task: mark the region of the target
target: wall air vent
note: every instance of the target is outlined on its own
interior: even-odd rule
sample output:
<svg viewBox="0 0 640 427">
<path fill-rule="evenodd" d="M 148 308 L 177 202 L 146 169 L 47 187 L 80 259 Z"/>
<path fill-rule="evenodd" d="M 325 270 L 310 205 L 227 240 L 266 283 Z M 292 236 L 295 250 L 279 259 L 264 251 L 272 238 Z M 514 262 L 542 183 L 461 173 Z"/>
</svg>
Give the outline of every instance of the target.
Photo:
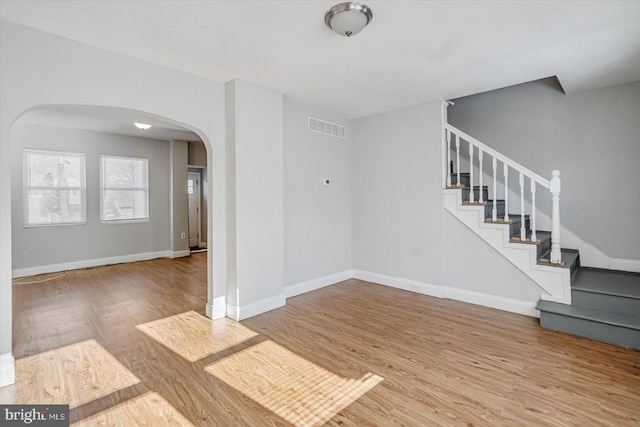
<svg viewBox="0 0 640 427">
<path fill-rule="evenodd" d="M 308 130 L 314 132 L 320 133 L 331 136 L 341 138 L 346 138 L 346 130 L 344 126 L 314 118 L 308 116 Z"/>
</svg>

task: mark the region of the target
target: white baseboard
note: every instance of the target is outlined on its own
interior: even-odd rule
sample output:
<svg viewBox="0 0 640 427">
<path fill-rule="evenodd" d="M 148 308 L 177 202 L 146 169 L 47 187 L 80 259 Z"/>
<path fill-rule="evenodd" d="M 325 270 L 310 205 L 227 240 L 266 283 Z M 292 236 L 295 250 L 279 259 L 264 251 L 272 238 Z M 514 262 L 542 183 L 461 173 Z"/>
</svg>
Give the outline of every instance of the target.
<svg viewBox="0 0 640 427">
<path fill-rule="evenodd" d="M 436 285 L 374 273 L 354 269 L 353 274 L 354 278 L 404 290 L 423 294 L 440 298 L 447 298 L 469 303 L 533 317 L 539 317 L 539 311 L 535 309 L 536 303 L 527 301 L 518 300 L 492 295 L 474 292 L 462 289 Z"/>
<path fill-rule="evenodd" d="M 217 319 L 222 318 L 226 316 L 226 297 L 225 296 L 214 298 L 213 305 L 207 303 L 206 308 L 206 316 L 212 319 Z"/>
<path fill-rule="evenodd" d="M 208 245 L 207 242 L 200 242 L 199 247 L 205 249 L 209 246 Z"/>
<path fill-rule="evenodd" d="M 169 257 L 174 258 L 180 256 L 188 256 L 190 251 L 186 251 L 186 255 L 181 255 L 184 251 L 175 252 L 171 251 L 158 251 L 153 252 L 134 254 L 103 258 L 84 260 L 65 263 L 14 269 L 12 273 L 13 278 L 42 274 L 100 266 L 123 263 L 141 261 L 159 258 L 165 258 Z"/>
<path fill-rule="evenodd" d="M 384 285 L 408 291 L 416 292 L 440 298 L 446 298 L 446 287 L 415 281 L 359 270 L 353 270 L 353 278 L 366 281 Z"/>
<path fill-rule="evenodd" d="M 14 358 L 11 353 L 7 353 L 0 355 L 0 388 L 15 383 L 15 362 Z"/>
<path fill-rule="evenodd" d="M 237 321 L 240 321 L 266 312 L 280 307 L 285 306 L 286 302 L 285 293 L 259 301 L 241 306 L 240 307 L 227 304 L 226 309 L 226 316 Z"/>
<path fill-rule="evenodd" d="M 177 251 L 171 251 L 169 255 L 170 258 L 179 258 L 183 257 L 190 256 L 191 252 L 188 248 L 187 250 Z"/>
<path fill-rule="evenodd" d="M 447 298 L 455 300 L 514 313 L 539 318 L 540 314 L 536 307 L 537 303 L 533 302 L 519 300 L 475 292 L 457 288 L 447 287 Z"/>
<path fill-rule="evenodd" d="M 341 282 L 352 278 L 353 274 L 351 270 L 345 270 L 337 273 L 306 281 L 291 285 L 285 286 L 284 291 L 285 297 L 289 298 L 308 292 Z"/>
<path fill-rule="evenodd" d="M 613 258 L 609 258 L 609 268 L 613 270 L 618 270 L 630 272 L 640 273 L 640 260 L 623 259 Z"/>
</svg>

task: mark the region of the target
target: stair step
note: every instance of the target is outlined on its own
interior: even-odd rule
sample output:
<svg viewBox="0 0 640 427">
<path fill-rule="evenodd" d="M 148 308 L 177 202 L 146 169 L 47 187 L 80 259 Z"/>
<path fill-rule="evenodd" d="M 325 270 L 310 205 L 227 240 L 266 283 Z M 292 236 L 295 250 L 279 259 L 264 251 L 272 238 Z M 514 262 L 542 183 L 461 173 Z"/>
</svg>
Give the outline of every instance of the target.
<svg viewBox="0 0 640 427">
<path fill-rule="evenodd" d="M 540 323 L 542 327 L 613 344 L 629 347 L 640 350 L 640 316 L 620 313 L 608 312 L 592 308 L 579 307 L 541 300 L 536 307 L 541 312 Z"/>
<path fill-rule="evenodd" d="M 470 186 L 464 186 L 466 187 L 462 187 L 462 198 L 464 201 L 468 201 L 471 188 Z M 480 197 L 480 187 L 481 186 L 477 185 L 473 187 L 474 197 L 474 201 L 478 201 Z M 488 198 L 488 186 L 483 186 L 483 188 L 482 193 L 484 202 L 486 202 Z"/>
<path fill-rule="evenodd" d="M 586 267 L 582 267 L 576 276 L 573 288 L 585 291 L 610 294 L 640 299 L 640 273 L 636 273 L 601 269 Z"/>
<path fill-rule="evenodd" d="M 536 231 L 536 241 L 532 243 L 531 238 L 532 232 L 528 229 L 529 222 L 527 217 L 525 227 L 526 235 L 524 240 L 522 239 L 520 231 L 520 219 L 518 216 L 518 220 L 513 222 L 518 225 L 517 230 L 514 230 L 513 236 L 511 237 L 511 241 L 515 242 L 533 244 L 537 244 L 544 243 L 546 240 L 551 238 L 551 234 L 549 231 L 539 230 Z"/>
<path fill-rule="evenodd" d="M 549 249 L 543 253 L 543 255 L 539 257 L 537 265 L 545 265 L 562 268 L 570 268 L 572 276 L 576 273 L 580 266 L 579 261 L 579 251 L 572 249 L 561 248 L 561 264 L 551 264 L 550 259 L 550 245 Z"/>
<path fill-rule="evenodd" d="M 471 185 L 470 184 L 470 173 L 466 173 L 460 172 L 460 184 L 467 186 Z M 454 187 L 458 184 L 457 177 L 457 173 L 452 173 L 451 176 L 451 183 Z"/>
<path fill-rule="evenodd" d="M 579 269 L 572 283 L 572 305 L 579 307 L 596 308 L 601 310 L 632 315 L 640 315 L 640 274 L 583 267 Z"/>
</svg>

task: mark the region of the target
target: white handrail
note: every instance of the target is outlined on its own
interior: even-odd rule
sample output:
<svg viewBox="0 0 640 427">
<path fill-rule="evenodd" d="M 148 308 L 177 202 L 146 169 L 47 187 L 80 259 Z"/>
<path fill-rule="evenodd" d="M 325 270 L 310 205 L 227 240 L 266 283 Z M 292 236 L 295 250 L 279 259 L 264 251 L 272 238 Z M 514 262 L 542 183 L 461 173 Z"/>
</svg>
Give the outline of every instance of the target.
<svg viewBox="0 0 640 427">
<path fill-rule="evenodd" d="M 480 184 L 479 202 L 484 201 L 483 194 L 483 152 L 492 157 L 493 182 L 493 192 L 492 221 L 496 222 L 497 218 L 496 179 L 497 160 L 503 163 L 504 181 L 504 222 L 510 222 L 509 201 L 509 168 L 513 169 L 519 173 L 520 201 L 520 241 L 527 241 L 525 219 L 525 177 L 530 178 L 531 192 L 531 206 L 532 212 L 530 218 L 531 242 L 537 242 L 536 215 L 536 183 L 548 189 L 552 197 L 552 216 L 550 262 L 554 264 L 562 264 L 560 233 L 560 195 L 561 191 L 560 172 L 556 170 L 552 171 L 552 179 L 548 180 L 535 173 L 484 144 L 464 132 L 445 122 L 443 128 L 447 135 L 455 139 L 456 144 L 457 182 L 459 187 L 460 161 L 460 138 L 466 140 L 469 145 L 470 187 L 468 203 L 474 204 L 474 148 L 478 148 Z M 447 149 L 451 150 L 451 146 L 447 142 Z"/>
<path fill-rule="evenodd" d="M 550 188 L 550 182 L 546 179 L 516 162 L 489 147 L 462 131 L 447 123 L 444 123 L 444 128 L 449 130 L 459 137 L 462 138 L 471 144 L 479 148 L 486 153 L 496 158 L 505 164 L 519 172 L 521 172 L 537 182 L 539 184 L 548 189 Z"/>
</svg>

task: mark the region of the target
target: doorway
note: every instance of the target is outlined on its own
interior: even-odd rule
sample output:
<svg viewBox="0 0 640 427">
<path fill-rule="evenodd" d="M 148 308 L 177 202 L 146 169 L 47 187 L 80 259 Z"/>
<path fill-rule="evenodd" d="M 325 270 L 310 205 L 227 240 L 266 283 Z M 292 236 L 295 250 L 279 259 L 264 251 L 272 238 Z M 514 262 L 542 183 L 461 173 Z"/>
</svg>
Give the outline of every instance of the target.
<svg viewBox="0 0 640 427">
<path fill-rule="evenodd" d="M 201 174 L 197 172 L 189 172 L 187 183 L 188 194 L 189 228 L 189 246 L 192 251 L 201 249 L 201 238 L 200 234 L 201 226 L 200 221 L 201 199 L 201 192 L 200 188 L 201 182 Z"/>
</svg>

